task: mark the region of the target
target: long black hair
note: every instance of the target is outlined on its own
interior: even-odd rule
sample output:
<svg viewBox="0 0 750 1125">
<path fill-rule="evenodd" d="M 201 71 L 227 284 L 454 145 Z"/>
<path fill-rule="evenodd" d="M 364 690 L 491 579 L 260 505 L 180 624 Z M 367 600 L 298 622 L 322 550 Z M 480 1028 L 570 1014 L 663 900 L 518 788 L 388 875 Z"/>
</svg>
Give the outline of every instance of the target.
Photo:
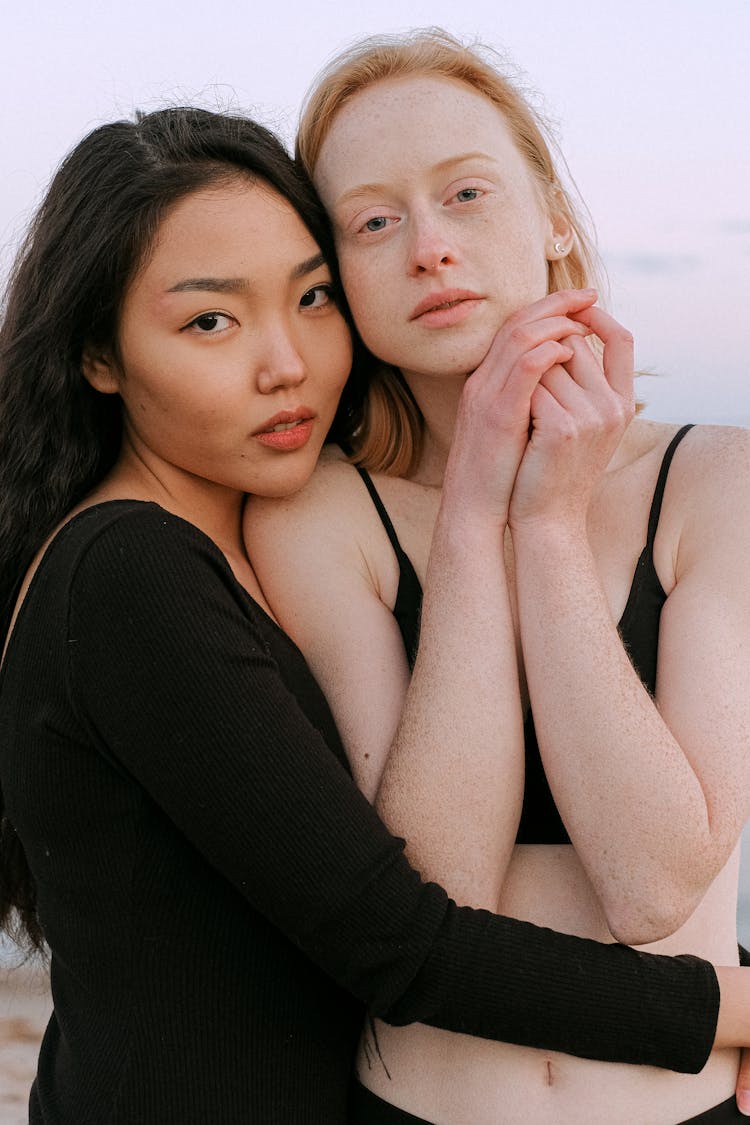
<svg viewBox="0 0 750 1125">
<path fill-rule="evenodd" d="M 305 174 L 297 167 L 274 134 L 250 119 L 193 108 L 168 108 L 96 128 L 75 147 L 58 170 L 24 242 L 11 275 L 4 318 L 0 331 L 0 649 L 7 632 L 20 583 L 36 552 L 63 516 L 99 482 L 117 459 L 121 437 L 120 398 L 95 392 L 82 375 L 81 365 L 84 349 L 117 356 L 118 313 L 128 284 L 146 260 L 166 210 L 185 195 L 239 175 L 263 181 L 278 191 L 298 212 L 337 277 L 333 245 L 326 216 Z M 21 844 L 5 815 L 0 788 L 0 925 L 25 935 L 39 948 L 44 939 L 36 913 L 35 890 Z"/>
</svg>

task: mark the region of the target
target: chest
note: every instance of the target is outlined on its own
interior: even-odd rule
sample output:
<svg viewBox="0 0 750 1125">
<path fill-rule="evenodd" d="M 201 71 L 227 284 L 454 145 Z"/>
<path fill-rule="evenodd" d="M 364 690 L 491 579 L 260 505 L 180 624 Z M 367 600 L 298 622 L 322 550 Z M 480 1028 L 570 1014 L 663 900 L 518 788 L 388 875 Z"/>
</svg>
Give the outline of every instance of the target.
<svg viewBox="0 0 750 1125">
<path fill-rule="evenodd" d="M 646 543 L 648 520 L 653 490 L 653 473 L 649 465 L 644 472 L 639 465 L 628 472 L 607 474 L 591 505 L 588 521 L 588 539 L 595 565 L 614 621 L 620 621 L 631 594 L 637 565 Z M 402 549 L 413 567 L 418 583 L 424 588 L 433 533 L 440 505 L 440 489 L 428 489 L 408 481 L 379 477 L 377 485 Z M 653 549 L 653 562 L 660 583 L 668 593 L 674 582 L 672 561 L 674 553 L 668 534 L 658 537 Z M 399 581 L 402 577 L 395 553 L 385 545 L 377 560 L 377 569 L 386 574 L 381 589 L 392 592 L 390 609 L 394 608 Z M 519 630 L 516 590 L 516 568 L 511 534 L 506 532 L 504 542 L 505 565 L 517 638 Z"/>
</svg>

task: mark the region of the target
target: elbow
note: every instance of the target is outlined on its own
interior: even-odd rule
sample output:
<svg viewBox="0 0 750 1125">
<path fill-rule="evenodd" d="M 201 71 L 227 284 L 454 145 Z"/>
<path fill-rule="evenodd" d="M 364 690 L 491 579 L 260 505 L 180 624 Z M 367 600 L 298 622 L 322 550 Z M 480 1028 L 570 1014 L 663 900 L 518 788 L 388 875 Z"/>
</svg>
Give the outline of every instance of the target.
<svg viewBox="0 0 750 1125">
<path fill-rule="evenodd" d="M 628 946 L 641 946 L 648 945 L 668 937 L 677 931 L 686 919 L 671 914 L 667 916 L 662 913 L 650 913 L 646 915 L 636 911 L 625 911 L 615 914 L 606 911 L 608 928 L 617 942 Z"/>
<path fill-rule="evenodd" d="M 680 929 L 695 911 L 705 892 L 705 887 L 698 891 L 694 888 L 678 888 L 671 884 L 658 886 L 655 893 L 644 895 L 623 894 L 603 902 L 603 908 L 609 930 L 617 942 L 632 946 L 647 945 L 669 937 Z"/>
<path fill-rule="evenodd" d="M 599 894 L 609 929 L 618 942 L 629 945 L 646 945 L 669 937 L 678 931 L 692 916 L 735 848 L 737 841 L 731 837 L 722 841 L 715 837 L 702 843 L 694 842 L 689 851 L 662 857 L 653 863 L 643 856 L 643 862 L 628 873 L 620 870 L 615 880 L 610 869 L 608 885 Z"/>
</svg>

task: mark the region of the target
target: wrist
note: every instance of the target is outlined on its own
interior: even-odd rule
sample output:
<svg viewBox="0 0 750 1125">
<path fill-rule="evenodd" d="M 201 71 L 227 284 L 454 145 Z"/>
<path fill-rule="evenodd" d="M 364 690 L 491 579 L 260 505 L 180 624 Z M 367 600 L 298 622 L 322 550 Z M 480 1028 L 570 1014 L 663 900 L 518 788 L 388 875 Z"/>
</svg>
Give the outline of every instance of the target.
<svg viewBox="0 0 750 1125">
<path fill-rule="evenodd" d="M 516 550 L 534 548 L 555 553 L 568 551 L 572 549 L 577 551 L 584 547 L 589 550 L 587 522 L 585 514 L 572 512 L 529 515 L 519 517 L 510 512 L 508 526 Z"/>
<path fill-rule="evenodd" d="M 450 503 L 442 505 L 438 514 L 433 534 L 432 549 L 439 545 L 452 556 L 469 557 L 479 557 L 489 552 L 496 556 L 499 549 L 502 556 L 502 546 L 507 526 L 507 520 L 495 513 L 479 513 L 473 508 Z"/>
<path fill-rule="evenodd" d="M 745 969 L 737 967 L 716 966 L 716 974 L 720 990 L 720 1006 L 714 1048 L 745 1046 L 750 1045 L 750 973 Z"/>
<path fill-rule="evenodd" d="M 468 535 L 480 537 L 492 534 L 503 533 L 508 525 L 509 508 L 508 501 L 494 495 L 486 496 L 478 495 L 476 488 L 471 489 L 461 488 L 446 479 L 443 488 L 437 523 L 446 527 L 461 529 Z"/>
</svg>

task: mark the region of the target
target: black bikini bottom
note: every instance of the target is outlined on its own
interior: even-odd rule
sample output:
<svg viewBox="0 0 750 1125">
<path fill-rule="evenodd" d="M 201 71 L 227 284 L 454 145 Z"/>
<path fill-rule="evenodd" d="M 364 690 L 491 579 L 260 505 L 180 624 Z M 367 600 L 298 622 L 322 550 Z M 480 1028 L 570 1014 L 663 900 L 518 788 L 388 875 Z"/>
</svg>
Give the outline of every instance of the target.
<svg viewBox="0 0 750 1125">
<path fill-rule="evenodd" d="M 427 1121 L 390 1104 L 377 1096 L 355 1080 L 352 1087 L 352 1095 L 350 1103 L 349 1125 L 431 1125 Z M 731 1096 L 728 1100 L 689 1119 L 679 1125 L 723 1125 L 730 1122 L 740 1122 L 749 1120 L 737 1110 L 735 1097 Z"/>
</svg>

